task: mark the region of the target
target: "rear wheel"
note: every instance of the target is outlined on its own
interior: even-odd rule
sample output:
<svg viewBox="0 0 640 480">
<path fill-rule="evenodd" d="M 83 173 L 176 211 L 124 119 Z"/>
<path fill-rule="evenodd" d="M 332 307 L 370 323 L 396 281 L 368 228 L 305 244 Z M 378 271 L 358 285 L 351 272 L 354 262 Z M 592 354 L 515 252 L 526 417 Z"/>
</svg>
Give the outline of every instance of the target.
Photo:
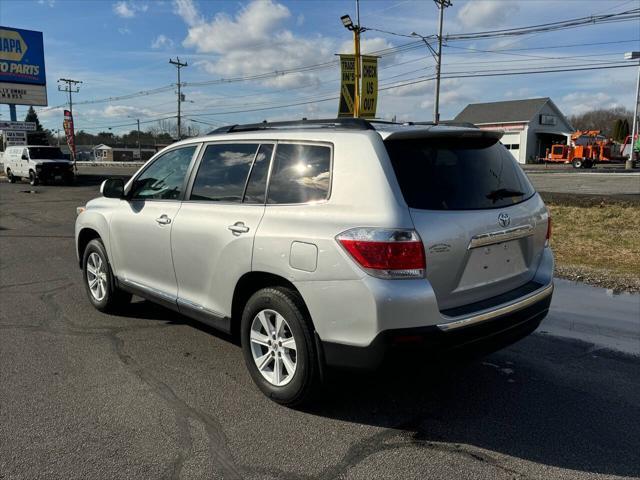
<svg viewBox="0 0 640 480">
<path fill-rule="evenodd" d="M 266 396 L 279 403 L 290 406 L 298 405 L 309 399 L 318 382 L 318 358 L 310 319 L 299 294 L 287 288 L 277 287 L 259 290 L 248 301 L 244 310 L 241 327 L 241 341 L 246 364 L 253 380 Z"/>
<path fill-rule="evenodd" d="M 10 169 L 7 169 L 7 178 L 10 183 L 16 183 L 17 179 L 12 173 Z"/>
<path fill-rule="evenodd" d="M 29 172 L 29 177 L 30 185 L 35 186 L 36 186 L 39 184 L 39 180 L 35 172 L 33 170 Z"/>
<path fill-rule="evenodd" d="M 100 239 L 93 239 L 88 244 L 84 252 L 83 259 L 83 276 L 85 286 L 89 299 L 95 308 L 103 312 L 114 311 L 129 303 L 131 299 L 132 295 L 119 289 L 115 285 L 115 280 L 107 257 L 105 248 Z"/>
</svg>

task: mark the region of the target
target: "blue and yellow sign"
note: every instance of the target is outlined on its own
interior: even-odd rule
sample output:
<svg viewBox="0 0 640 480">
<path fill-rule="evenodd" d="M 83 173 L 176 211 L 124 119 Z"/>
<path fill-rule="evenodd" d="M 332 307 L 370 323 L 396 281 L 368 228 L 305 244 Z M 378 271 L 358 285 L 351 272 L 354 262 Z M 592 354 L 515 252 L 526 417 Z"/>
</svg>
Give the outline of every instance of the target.
<svg viewBox="0 0 640 480">
<path fill-rule="evenodd" d="M 43 39 L 42 32 L 32 31 L 0 26 L 0 83 L 46 85 Z"/>
</svg>

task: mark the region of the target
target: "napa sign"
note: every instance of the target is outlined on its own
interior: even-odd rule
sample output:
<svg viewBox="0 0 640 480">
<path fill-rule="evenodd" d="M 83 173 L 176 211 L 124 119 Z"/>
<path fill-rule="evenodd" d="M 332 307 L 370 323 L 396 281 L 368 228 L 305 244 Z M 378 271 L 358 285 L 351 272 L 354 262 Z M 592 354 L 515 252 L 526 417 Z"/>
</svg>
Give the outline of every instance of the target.
<svg viewBox="0 0 640 480">
<path fill-rule="evenodd" d="M 46 105 L 46 80 L 42 32 L 0 26 L 0 103 L 9 103 L 27 105 Z"/>
</svg>

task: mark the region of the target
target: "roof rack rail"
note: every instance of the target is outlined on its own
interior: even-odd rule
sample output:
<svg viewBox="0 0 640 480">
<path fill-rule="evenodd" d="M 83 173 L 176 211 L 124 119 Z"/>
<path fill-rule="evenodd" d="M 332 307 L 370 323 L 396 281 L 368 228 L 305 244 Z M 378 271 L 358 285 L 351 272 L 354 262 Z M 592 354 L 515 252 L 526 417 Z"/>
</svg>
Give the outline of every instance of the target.
<svg viewBox="0 0 640 480">
<path fill-rule="evenodd" d="M 309 126 L 333 128 L 345 128 L 357 130 L 374 130 L 373 125 L 369 121 L 359 118 L 345 118 L 323 119 L 316 119 L 308 120 L 304 119 L 293 121 L 265 122 L 250 124 L 237 124 L 220 127 L 208 133 L 211 134 L 220 134 L 238 132 L 243 132 L 292 127 L 304 127 Z"/>
</svg>

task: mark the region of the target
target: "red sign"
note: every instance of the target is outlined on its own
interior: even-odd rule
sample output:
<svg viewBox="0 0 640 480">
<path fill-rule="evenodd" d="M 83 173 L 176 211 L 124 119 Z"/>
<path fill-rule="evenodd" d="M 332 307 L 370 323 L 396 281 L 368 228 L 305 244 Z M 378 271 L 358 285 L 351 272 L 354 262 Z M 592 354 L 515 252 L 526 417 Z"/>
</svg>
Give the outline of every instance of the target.
<svg viewBox="0 0 640 480">
<path fill-rule="evenodd" d="M 75 161 L 76 155 L 75 140 L 75 136 L 73 120 L 72 113 L 68 110 L 64 110 L 64 117 L 63 126 L 66 137 L 67 143 L 71 152 L 71 157 L 73 161 Z"/>
</svg>

